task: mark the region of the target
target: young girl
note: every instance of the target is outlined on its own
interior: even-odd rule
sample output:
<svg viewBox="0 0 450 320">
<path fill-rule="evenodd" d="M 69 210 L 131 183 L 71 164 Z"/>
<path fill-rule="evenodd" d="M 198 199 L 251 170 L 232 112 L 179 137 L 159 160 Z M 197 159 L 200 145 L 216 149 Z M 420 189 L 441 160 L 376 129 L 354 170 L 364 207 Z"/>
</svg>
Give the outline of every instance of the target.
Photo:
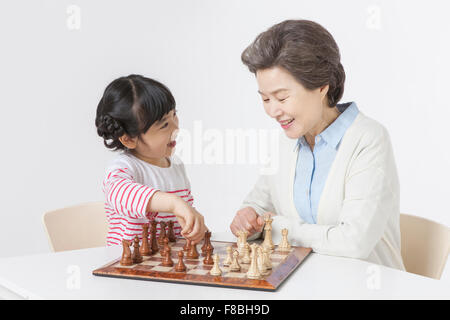
<svg viewBox="0 0 450 320">
<path fill-rule="evenodd" d="M 174 155 L 175 137 L 178 130 L 178 120 L 173 96 L 166 86 L 154 80 L 138 75 L 130 75 L 115 80 L 107 86 L 98 105 L 95 123 L 98 134 L 102 137 L 107 148 L 122 151 L 108 166 L 103 184 L 103 190 L 106 198 L 105 206 L 109 227 L 107 238 L 107 245 L 119 245 L 123 240 L 133 240 L 136 235 L 141 239 L 143 224 L 153 220 L 169 222 L 173 220 L 175 236 L 183 236 L 197 243 L 201 240 L 206 230 L 203 217 L 193 206 L 193 198 L 189 181 L 183 164 L 179 158 Z M 159 223 L 156 231 L 159 235 Z"/>
</svg>

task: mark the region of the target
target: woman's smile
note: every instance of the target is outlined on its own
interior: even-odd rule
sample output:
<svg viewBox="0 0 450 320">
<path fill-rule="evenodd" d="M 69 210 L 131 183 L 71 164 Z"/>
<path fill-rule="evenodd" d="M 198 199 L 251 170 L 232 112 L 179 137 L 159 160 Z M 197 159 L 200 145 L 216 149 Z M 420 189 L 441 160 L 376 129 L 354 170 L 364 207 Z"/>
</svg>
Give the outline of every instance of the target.
<svg viewBox="0 0 450 320">
<path fill-rule="evenodd" d="M 289 119 L 280 121 L 278 121 L 283 129 L 285 129 L 285 130 L 289 128 L 292 124 L 295 119 L 293 118 Z"/>
</svg>

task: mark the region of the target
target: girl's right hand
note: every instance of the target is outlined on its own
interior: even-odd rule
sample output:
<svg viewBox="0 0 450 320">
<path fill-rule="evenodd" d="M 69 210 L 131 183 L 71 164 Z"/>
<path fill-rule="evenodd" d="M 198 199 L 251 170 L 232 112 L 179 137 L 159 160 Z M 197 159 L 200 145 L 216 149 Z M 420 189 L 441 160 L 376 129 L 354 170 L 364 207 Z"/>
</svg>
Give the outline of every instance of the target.
<svg viewBox="0 0 450 320">
<path fill-rule="evenodd" d="M 206 231 L 208 230 L 204 222 L 204 217 L 194 208 L 182 199 L 180 197 L 174 208 L 174 213 L 178 220 L 182 228 L 181 235 L 190 240 L 194 243 L 198 243 L 202 240 L 204 236 Z"/>
</svg>

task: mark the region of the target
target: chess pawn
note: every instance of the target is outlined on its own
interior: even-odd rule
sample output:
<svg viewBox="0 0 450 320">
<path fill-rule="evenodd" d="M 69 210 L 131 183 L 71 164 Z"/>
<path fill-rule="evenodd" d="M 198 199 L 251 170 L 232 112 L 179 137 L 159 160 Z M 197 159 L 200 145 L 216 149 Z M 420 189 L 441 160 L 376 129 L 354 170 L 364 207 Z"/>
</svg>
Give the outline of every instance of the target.
<svg viewBox="0 0 450 320">
<path fill-rule="evenodd" d="M 213 267 L 210 271 L 210 274 L 214 276 L 219 276 L 223 273 L 222 272 L 219 266 L 219 256 L 220 255 L 216 254 L 214 256 L 214 263 Z"/>
<path fill-rule="evenodd" d="M 226 249 L 227 253 L 227 256 L 224 262 L 223 261 L 223 265 L 227 266 L 231 265 L 233 261 L 232 252 L 232 246 L 228 246 Z"/>
<path fill-rule="evenodd" d="M 132 261 L 130 246 L 130 242 L 127 240 L 122 240 L 123 251 L 122 256 L 120 263 L 123 266 L 129 266 L 133 264 Z"/>
<path fill-rule="evenodd" d="M 203 262 L 206 265 L 213 265 L 214 263 L 212 256 L 212 252 L 213 250 L 211 246 L 207 246 L 206 251 L 206 256 Z"/>
<path fill-rule="evenodd" d="M 164 254 L 164 258 L 162 262 L 162 265 L 165 266 L 173 266 L 173 260 L 171 258 L 171 250 L 170 246 L 167 246 L 165 251 Z"/>
<path fill-rule="evenodd" d="M 192 259 L 197 259 L 199 256 L 197 249 L 197 245 L 195 243 L 191 243 L 189 253 L 188 251 L 187 258 Z"/>
<path fill-rule="evenodd" d="M 265 259 L 265 264 L 267 269 L 272 269 L 272 264 L 270 256 L 271 252 L 272 251 L 265 247 L 263 247 L 263 252 Z"/>
<path fill-rule="evenodd" d="M 278 246 L 278 250 L 281 251 L 290 251 L 291 247 L 291 246 L 288 241 L 288 229 L 284 228 L 286 229 L 282 229 L 282 239 L 279 245 Z"/>
<path fill-rule="evenodd" d="M 173 226 L 174 228 L 174 223 L 171 219 L 168 223 L 168 234 L 167 236 L 169 240 L 169 242 L 176 242 L 176 235 L 175 237 Z"/>
<path fill-rule="evenodd" d="M 250 247 L 248 243 L 246 243 L 244 248 L 243 255 L 241 261 L 244 264 L 250 264 L 251 262 L 250 251 Z"/>
<path fill-rule="evenodd" d="M 157 241 L 156 234 L 156 230 L 157 222 L 154 220 L 152 220 L 150 224 L 150 243 L 151 253 L 154 254 L 158 252 L 159 251 L 159 247 Z"/>
<path fill-rule="evenodd" d="M 269 272 L 267 270 L 265 258 L 263 252 L 262 247 L 258 247 L 257 250 L 257 262 L 259 271 L 261 275 L 267 275 Z"/>
<path fill-rule="evenodd" d="M 260 274 L 257 262 L 257 245 L 255 244 L 254 243 L 251 247 L 251 263 L 247 273 L 247 278 L 254 279 L 259 279 L 261 276 L 261 274 Z"/>
<path fill-rule="evenodd" d="M 142 240 L 142 244 L 140 248 L 140 252 L 142 256 L 150 256 L 151 254 L 151 250 L 149 247 L 148 236 L 148 232 L 149 224 L 143 224 Z"/>
<path fill-rule="evenodd" d="M 175 268 L 175 271 L 178 272 L 182 272 L 186 271 L 186 267 L 183 261 L 183 258 L 184 254 L 182 250 L 181 249 L 178 253 L 178 262 Z"/>
<path fill-rule="evenodd" d="M 241 270 L 241 266 L 240 266 L 238 261 L 239 253 L 236 249 L 233 253 L 233 259 L 231 265 L 229 266 L 229 270 L 234 272 L 239 271 Z"/>
<path fill-rule="evenodd" d="M 140 253 L 139 249 L 139 239 L 136 235 L 135 237 L 133 246 L 134 248 L 132 256 L 132 259 L 133 263 L 140 263 L 144 260 L 143 259 Z"/>
</svg>

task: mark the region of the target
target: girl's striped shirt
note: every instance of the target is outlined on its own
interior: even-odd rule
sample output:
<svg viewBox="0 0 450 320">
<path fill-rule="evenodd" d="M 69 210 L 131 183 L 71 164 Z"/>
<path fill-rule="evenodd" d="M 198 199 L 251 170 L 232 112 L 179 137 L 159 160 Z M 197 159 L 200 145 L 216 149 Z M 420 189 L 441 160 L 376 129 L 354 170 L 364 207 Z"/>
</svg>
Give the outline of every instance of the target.
<svg viewBox="0 0 450 320">
<path fill-rule="evenodd" d="M 107 238 L 107 246 L 120 245 L 122 240 L 132 240 L 137 235 L 141 240 L 142 232 L 142 225 L 152 220 L 161 221 L 174 221 L 174 231 L 176 236 L 180 237 L 181 227 L 173 213 L 163 212 L 146 212 L 147 204 L 156 191 L 173 193 L 179 196 L 193 206 L 193 200 L 190 184 L 185 171 L 184 164 L 176 155 L 170 157 L 170 167 L 162 168 L 148 163 L 137 158 L 128 152 L 124 152 L 113 160 L 107 169 L 103 185 L 103 189 L 105 196 L 105 209 L 109 227 Z M 157 234 L 159 234 L 160 226 L 158 223 L 157 228 Z"/>
</svg>

